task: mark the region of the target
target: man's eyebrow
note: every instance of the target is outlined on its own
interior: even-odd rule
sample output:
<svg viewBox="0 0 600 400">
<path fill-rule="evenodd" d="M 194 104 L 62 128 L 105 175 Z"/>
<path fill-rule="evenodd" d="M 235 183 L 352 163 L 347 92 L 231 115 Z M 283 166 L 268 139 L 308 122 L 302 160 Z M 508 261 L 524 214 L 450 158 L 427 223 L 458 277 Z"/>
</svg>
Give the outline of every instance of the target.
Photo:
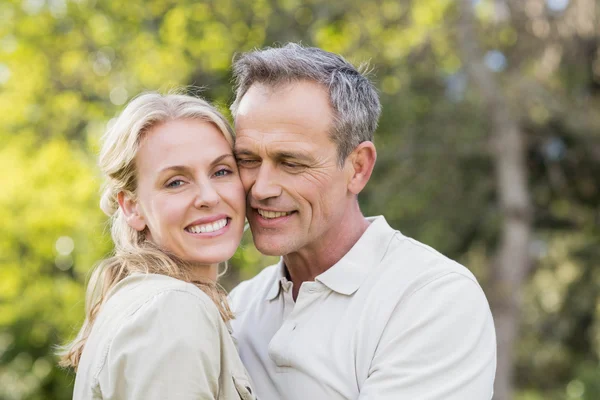
<svg viewBox="0 0 600 400">
<path fill-rule="evenodd" d="M 283 151 L 279 152 L 275 152 L 274 155 L 277 159 L 292 159 L 302 161 L 309 161 L 313 159 L 308 155 L 309 154 L 294 152 L 286 151 Z"/>
<path fill-rule="evenodd" d="M 234 149 L 235 156 L 238 157 L 243 155 L 248 156 L 253 156 L 256 154 L 251 151 L 246 149 Z"/>
<path fill-rule="evenodd" d="M 271 151 L 269 152 L 274 158 L 279 160 L 284 159 L 291 159 L 308 162 L 312 160 L 312 157 L 308 154 L 297 152 L 287 151 Z M 250 150 L 246 149 L 238 149 L 234 151 L 236 157 L 247 156 L 256 156 L 256 153 Z"/>
</svg>

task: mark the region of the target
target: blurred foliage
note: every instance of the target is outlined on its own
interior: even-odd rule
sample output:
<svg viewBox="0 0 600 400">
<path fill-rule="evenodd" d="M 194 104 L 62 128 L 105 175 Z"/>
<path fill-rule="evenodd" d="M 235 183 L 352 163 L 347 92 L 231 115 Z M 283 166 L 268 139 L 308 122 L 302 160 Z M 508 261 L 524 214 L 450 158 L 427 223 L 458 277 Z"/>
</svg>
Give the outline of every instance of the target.
<svg viewBox="0 0 600 400">
<path fill-rule="evenodd" d="M 338 0 L 257 0 L 251 1 L 131 0 L 0 0 L 0 164 L 0 328 L 0 399 L 69 399 L 74 375 L 58 369 L 51 348 L 71 337 L 83 319 L 83 285 L 92 266 L 111 250 L 104 217 L 98 206 L 100 180 L 95 164 L 99 137 L 128 99 L 145 90 L 165 90 L 190 85 L 205 87 L 203 95 L 225 111 L 232 99 L 230 65 L 234 53 L 273 44 L 298 41 L 340 53 L 357 64 L 368 59 L 385 108 L 376 139 L 379 157 L 374 177 L 360 199 L 365 214 L 384 214 L 393 226 L 457 259 L 475 272 L 485 288 L 499 227 L 493 168 L 487 142 L 488 120 L 462 67 L 455 42 L 456 6 L 451 0 Z M 478 39 L 487 51 L 486 64 L 495 71 L 527 136 L 531 190 L 535 205 L 535 239 L 530 248 L 537 264 L 523 293 L 522 325 L 515 373 L 519 400 L 600 399 L 600 273 L 595 267 L 600 256 L 600 113 L 599 1 L 595 0 L 473 0 L 480 22 Z M 247 235 L 223 282 L 228 289 L 274 260 L 259 255 Z"/>
</svg>

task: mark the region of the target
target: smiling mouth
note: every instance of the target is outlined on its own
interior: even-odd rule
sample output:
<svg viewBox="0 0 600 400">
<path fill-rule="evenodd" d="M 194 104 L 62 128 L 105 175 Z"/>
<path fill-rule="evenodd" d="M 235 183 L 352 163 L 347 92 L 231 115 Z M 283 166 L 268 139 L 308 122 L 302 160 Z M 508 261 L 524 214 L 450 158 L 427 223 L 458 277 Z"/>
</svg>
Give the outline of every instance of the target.
<svg viewBox="0 0 600 400">
<path fill-rule="evenodd" d="M 223 219 L 209 223 L 204 224 L 200 224 L 186 227 L 185 230 L 188 232 L 196 234 L 203 233 L 211 233 L 219 230 L 223 228 L 228 225 L 231 219 L 229 218 L 223 218 Z"/>
<path fill-rule="evenodd" d="M 268 210 L 256 209 L 257 213 L 262 217 L 266 219 L 273 219 L 282 217 L 290 215 L 296 211 L 289 212 L 269 211 Z"/>
</svg>

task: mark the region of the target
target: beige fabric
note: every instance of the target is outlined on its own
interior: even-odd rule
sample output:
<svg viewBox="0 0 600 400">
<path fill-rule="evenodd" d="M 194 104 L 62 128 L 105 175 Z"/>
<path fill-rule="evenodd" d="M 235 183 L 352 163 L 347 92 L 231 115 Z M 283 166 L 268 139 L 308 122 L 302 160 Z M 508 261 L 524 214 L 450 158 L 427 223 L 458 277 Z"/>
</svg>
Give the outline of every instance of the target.
<svg viewBox="0 0 600 400">
<path fill-rule="evenodd" d="M 267 268 L 254 278 L 240 284 L 231 294 L 232 306 L 237 318 L 232 322 L 233 334 L 237 339 L 240 355 L 253 380 L 256 395 L 262 400 L 306 400 L 488 400 L 492 398 L 496 359 L 496 344 L 493 320 L 486 298 L 475 278 L 467 269 L 425 245 L 404 236 L 390 227 L 383 217 L 370 218 L 371 225 L 350 251 L 337 263 L 312 282 L 303 282 L 296 303 L 292 297 L 292 282 L 286 280 L 283 263 Z"/>
<path fill-rule="evenodd" d="M 206 400 L 254 399 L 249 379 L 241 362 L 227 326 L 222 320 L 216 307 L 209 297 L 194 285 L 161 275 L 147 274 L 137 274 L 123 280 L 114 288 L 113 293 L 101 311 L 84 350 L 75 380 L 74 399 L 149 400 L 157 399 Z"/>
</svg>

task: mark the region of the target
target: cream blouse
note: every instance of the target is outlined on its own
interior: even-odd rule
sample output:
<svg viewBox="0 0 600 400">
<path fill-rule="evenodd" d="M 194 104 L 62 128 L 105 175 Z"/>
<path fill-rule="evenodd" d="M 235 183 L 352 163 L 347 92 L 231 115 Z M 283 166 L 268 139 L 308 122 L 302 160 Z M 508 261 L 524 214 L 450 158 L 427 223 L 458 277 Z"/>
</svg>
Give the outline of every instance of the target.
<svg viewBox="0 0 600 400">
<path fill-rule="evenodd" d="M 227 325 L 223 321 L 215 304 L 205 293 L 192 284 L 162 275 L 150 274 L 135 274 L 121 281 L 115 288 L 100 312 L 85 346 L 76 375 L 73 399 L 78 400 L 96 399 L 133 400 L 174 399 L 189 400 L 211 399 L 227 400 L 234 399 L 255 400 L 247 373 L 241 362 Z"/>
</svg>

